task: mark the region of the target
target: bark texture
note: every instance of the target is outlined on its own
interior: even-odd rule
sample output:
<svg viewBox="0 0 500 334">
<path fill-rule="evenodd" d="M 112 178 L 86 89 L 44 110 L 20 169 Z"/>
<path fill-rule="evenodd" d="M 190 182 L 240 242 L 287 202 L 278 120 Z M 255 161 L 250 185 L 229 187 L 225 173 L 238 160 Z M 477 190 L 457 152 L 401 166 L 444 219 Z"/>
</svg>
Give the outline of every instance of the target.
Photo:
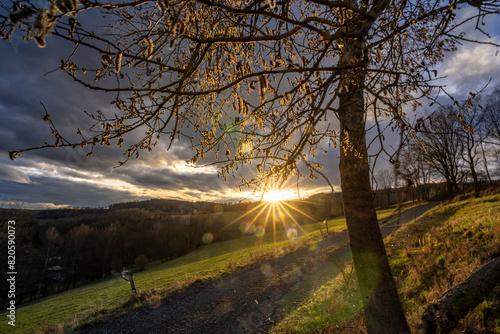
<svg viewBox="0 0 500 334">
<path fill-rule="evenodd" d="M 364 79 L 363 50 L 364 40 L 360 38 L 355 41 L 345 45 L 345 51 L 340 63 L 347 66 L 358 63 L 359 67 L 345 70 L 342 74 L 342 92 L 339 104 L 339 112 L 338 116 L 341 124 L 341 151 L 339 168 L 340 172 L 343 204 L 349 235 L 350 245 L 362 297 L 365 303 L 365 321 L 369 333 L 399 334 L 410 332 L 401 304 L 389 264 L 374 206 L 371 188 L 366 141 L 365 121 L 366 113 L 363 93 Z"/>
<path fill-rule="evenodd" d="M 500 256 L 484 265 L 476 271 L 463 282 L 453 287 L 444 293 L 427 307 L 422 316 L 422 328 L 426 334 L 443 333 L 447 333 L 456 327 L 460 319 L 466 316 L 469 312 L 482 302 L 485 298 L 500 282 Z"/>
</svg>

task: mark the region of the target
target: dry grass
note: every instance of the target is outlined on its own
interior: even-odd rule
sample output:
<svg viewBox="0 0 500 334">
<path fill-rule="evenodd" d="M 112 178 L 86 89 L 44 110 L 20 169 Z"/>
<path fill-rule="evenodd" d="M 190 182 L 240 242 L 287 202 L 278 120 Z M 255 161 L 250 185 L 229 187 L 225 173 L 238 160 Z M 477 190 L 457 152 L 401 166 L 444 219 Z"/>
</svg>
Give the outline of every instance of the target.
<svg viewBox="0 0 500 334">
<path fill-rule="evenodd" d="M 490 191 L 479 198 L 474 198 L 470 195 L 464 196 L 451 202 L 437 207 L 415 221 L 406 225 L 385 240 L 392 268 L 405 309 L 408 321 L 413 333 L 420 333 L 419 326 L 421 316 L 426 306 L 452 286 L 463 281 L 473 272 L 490 259 L 500 256 L 500 190 Z M 274 329 L 273 333 L 367 333 L 363 323 L 359 303 L 356 297 L 357 292 L 355 276 L 347 285 L 344 278 L 340 276 L 319 289 L 300 307 L 289 315 Z M 462 321 L 453 333 L 500 333 L 500 284 L 491 295 Z"/>
<path fill-rule="evenodd" d="M 421 315 L 427 305 L 451 287 L 463 281 L 484 263 L 500 255 L 500 195 L 495 194 L 475 199 L 465 196 L 435 210 L 414 223 L 410 224 L 389 239 L 389 256 L 400 292 L 404 300 L 410 326 L 414 332 L 418 332 Z M 500 328 L 498 295 L 494 293 L 489 299 L 472 311 L 453 333 L 500 333 Z"/>
</svg>

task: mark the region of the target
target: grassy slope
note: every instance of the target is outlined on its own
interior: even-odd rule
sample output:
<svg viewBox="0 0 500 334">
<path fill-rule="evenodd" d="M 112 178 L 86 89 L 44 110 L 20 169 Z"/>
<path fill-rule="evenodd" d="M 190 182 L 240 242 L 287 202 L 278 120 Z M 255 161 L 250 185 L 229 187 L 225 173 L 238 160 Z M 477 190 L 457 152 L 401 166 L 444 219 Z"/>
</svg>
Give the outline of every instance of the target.
<svg viewBox="0 0 500 334">
<path fill-rule="evenodd" d="M 133 276 L 139 295 L 138 299 L 131 297 L 129 285 L 117 273 L 115 276 L 26 305 L 17 310 L 15 333 L 59 332 L 66 328 L 70 328 L 82 322 L 86 322 L 110 313 L 124 311 L 126 307 L 135 306 L 141 303 L 158 303 L 165 294 L 182 288 L 196 281 L 220 276 L 228 273 L 239 267 L 251 264 L 264 259 L 274 257 L 297 248 L 314 242 L 320 237 L 319 226 L 325 227 L 322 223 L 302 225 L 302 237 L 289 241 L 287 235 L 283 232 L 275 236 L 269 233 L 262 237 L 248 236 L 233 240 L 205 245 L 186 255 L 168 262 L 154 266 Z M 331 230 L 340 230 L 345 228 L 345 222 L 343 218 L 328 221 Z M 3 321 L 0 325 L 0 333 L 12 333 L 12 328 Z"/>
<path fill-rule="evenodd" d="M 390 261 L 406 310 L 408 320 L 413 331 L 418 332 L 417 328 L 422 313 L 427 304 L 452 286 L 466 279 L 474 270 L 493 257 L 500 256 L 500 194 L 486 195 L 477 199 L 458 199 L 451 203 L 437 207 L 422 217 L 404 227 L 386 239 Z M 319 289 L 306 301 L 274 328 L 273 332 L 278 333 L 298 331 L 353 332 L 353 328 L 364 329 L 359 314 L 361 305 L 356 297 L 357 293 L 354 275 L 348 278 L 340 276 L 334 279 Z M 483 331 L 490 333 L 500 333 L 500 284 L 491 295 L 462 321 L 455 332 L 479 333 Z"/>
<path fill-rule="evenodd" d="M 417 223 L 409 226 L 388 241 L 392 246 L 389 254 L 400 291 L 404 299 L 410 326 L 416 330 L 424 309 L 433 300 L 453 286 L 463 281 L 483 264 L 500 255 L 500 194 L 494 194 L 476 198 L 458 199 L 448 205 L 437 208 Z M 500 333 L 500 285 L 498 285 L 496 291 L 464 319 L 454 333 Z"/>
<path fill-rule="evenodd" d="M 49 297 L 21 307 L 17 310 L 16 333 L 55 332 L 61 331 L 65 328 L 72 327 L 82 322 L 90 321 L 110 313 L 124 311 L 123 307 L 141 303 L 156 303 L 161 301 L 161 296 L 166 293 L 180 289 L 198 280 L 221 276 L 239 267 L 251 264 L 263 259 L 278 256 L 297 247 L 314 242 L 320 237 L 319 229 L 325 230 L 323 222 L 302 225 L 301 237 L 289 242 L 284 232 L 275 236 L 269 233 L 260 238 L 253 236 L 246 236 L 238 239 L 205 245 L 186 255 L 164 263 L 155 265 L 144 271 L 134 275 L 135 284 L 140 293 L 139 299 L 132 299 L 129 286 L 118 273 L 112 277 L 69 291 Z M 340 230 L 345 229 L 345 218 L 338 218 L 328 221 L 330 230 Z M 0 333 L 10 333 L 12 329 L 4 323 L 0 323 Z M 379 217 L 383 218 L 391 213 L 393 209 L 386 209 L 378 212 Z M 231 212 L 231 221 L 235 221 L 236 213 Z"/>
</svg>

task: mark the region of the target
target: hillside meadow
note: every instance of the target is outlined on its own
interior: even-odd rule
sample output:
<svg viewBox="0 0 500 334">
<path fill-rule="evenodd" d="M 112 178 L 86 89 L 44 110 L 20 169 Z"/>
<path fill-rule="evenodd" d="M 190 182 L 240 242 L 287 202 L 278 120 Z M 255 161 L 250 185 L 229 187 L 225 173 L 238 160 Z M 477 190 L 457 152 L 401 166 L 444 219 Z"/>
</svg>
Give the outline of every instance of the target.
<svg viewBox="0 0 500 334">
<path fill-rule="evenodd" d="M 246 266 L 267 259 L 279 256 L 298 248 L 313 244 L 321 238 L 320 225 L 324 228 L 323 222 L 303 225 L 297 234 L 302 236 L 290 240 L 284 230 L 276 233 L 265 233 L 261 236 L 251 235 L 228 241 L 216 242 L 202 246 L 190 253 L 173 260 L 162 263 L 158 261 L 149 264 L 145 270 L 134 274 L 134 280 L 138 293 L 138 297 L 132 294 L 128 283 L 117 273 L 105 279 L 43 299 L 19 308 L 16 315 L 16 333 L 61 332 L 82 323 L 89 322 L 115 312 L 125 312 L 127 308 L 136 307 L 147 304 L 155 306 L 170 293 L 177 291 L 190 284 L 230 273 L 239 267 Z M 341 230 L 345 228 L 344 218 L 329 220 L 329 227 L 333 230 Z M 1 332 L 10 333 L 10 329 L 2 324 Z M 227 220 L 235 214 L 227 213 Z"/>
<path fill-rule="evenodd" d="M 470 195 L 461 196 L 449 203 L 443 203 L 412 222 L 404 226 L 393 234 L 385 238 L 389 258 L 412 332 L 419 333 L 419 325 L 423 311 L 427 305 L 451 287 L 465 280 L 472 273 L 487 261 L 500 256 L 500 195 L 497 190 L 492 193 L 485 192 L 481 198 L 475 198 Z M 357 297 L 356 279 L 352 271 L 348 271 L 349 275 L 336 277 L 312 294 L 296 309 L 289 314 L 273 329 L 272 333 L 306 332 L 315 333 L 343 333 L 348 332 L 363 333 L 365 329 L 360 315 L 362 306 Z M 500 333 L 500 282 L 492 293 L 463 319 L 452 333 Z"/>
</svg>

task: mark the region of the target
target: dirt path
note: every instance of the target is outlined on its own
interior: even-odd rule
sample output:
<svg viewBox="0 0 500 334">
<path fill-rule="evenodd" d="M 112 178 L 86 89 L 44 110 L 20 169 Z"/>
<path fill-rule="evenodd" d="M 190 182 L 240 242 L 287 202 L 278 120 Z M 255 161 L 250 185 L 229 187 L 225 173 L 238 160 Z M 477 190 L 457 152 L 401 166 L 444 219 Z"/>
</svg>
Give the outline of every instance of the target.
<svg viewBox="0 0 500 334">
<path fill-rule="evenodd" d="M 196 284 L 166 298 L 158 308 L 142 307 L 121 315 L 116 315 L 82 329 L 76 333 L 216 333 L 265 333 L 282 318 L 284 311 L 295 307 L 311 292 L 339 274 L 339 269 L 335 263 L 343 263 L 351 258 L 347 241 L 348 237 L 347 232 L 343 231 L 320 241 L 316 247 L 298 250 L 275 259 L 240 269 L 228 275 Z M 398 223 L 389 221 L 382 226 L 384 236 L 424 213 L 436 204 L 432 203 L 410 209 L 401 214 Z"/>
</svg>

